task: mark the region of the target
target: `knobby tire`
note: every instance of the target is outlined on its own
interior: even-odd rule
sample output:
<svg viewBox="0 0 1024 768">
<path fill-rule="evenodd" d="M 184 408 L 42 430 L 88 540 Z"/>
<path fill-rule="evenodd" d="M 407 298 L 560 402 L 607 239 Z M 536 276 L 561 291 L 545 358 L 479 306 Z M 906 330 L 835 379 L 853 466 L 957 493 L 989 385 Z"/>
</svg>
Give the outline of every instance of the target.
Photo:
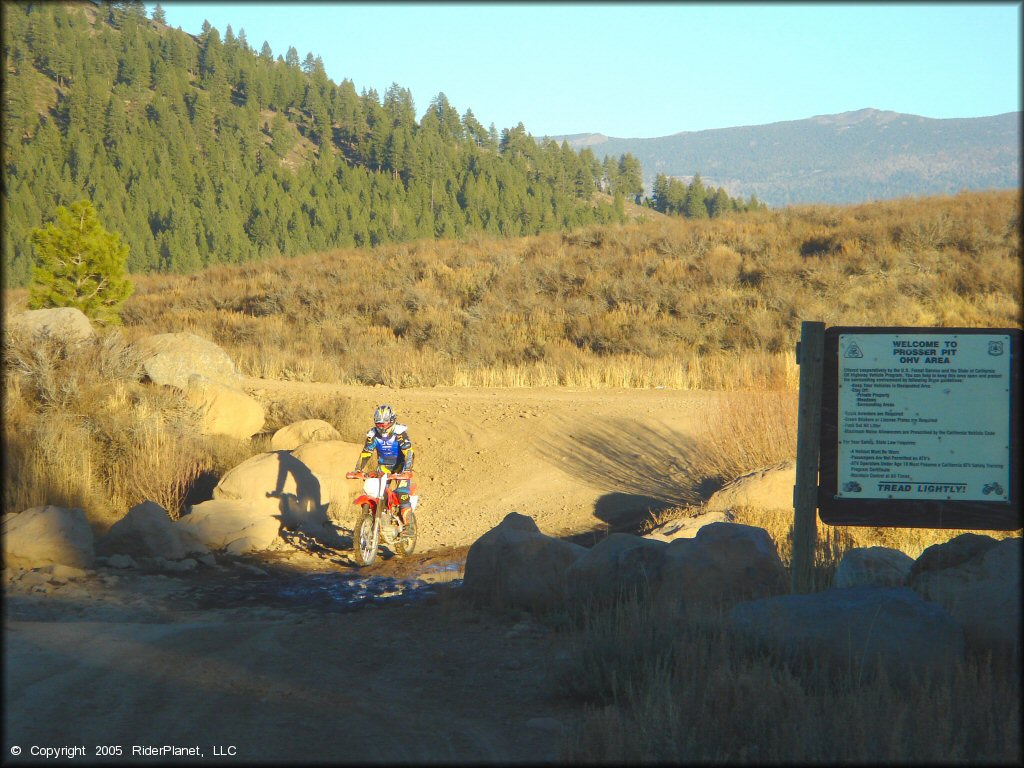
<svg viewBox="0 0 1024 768">
<path fill-rule="evenodd" d="M 369 505 L 363 504 L 353 529 L 353 548 L 354 558 L 358 566 L 367 566 L 373 563 L 376 558 L 379 545 L 379 529 L 375 529 L 374 515 Z M 372 548 L 366 547 L 369 551 L 364 554 L 363 547 L 364 536 L 372 540 Z M 363 532 L 364 526 L 368 531 Z"/>
</svg>

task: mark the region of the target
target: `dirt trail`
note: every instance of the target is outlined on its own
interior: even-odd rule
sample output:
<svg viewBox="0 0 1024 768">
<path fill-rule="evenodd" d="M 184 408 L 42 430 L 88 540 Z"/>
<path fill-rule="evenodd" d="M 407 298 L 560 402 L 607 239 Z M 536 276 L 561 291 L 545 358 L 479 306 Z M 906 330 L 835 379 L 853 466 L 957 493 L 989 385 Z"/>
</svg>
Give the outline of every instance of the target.
<svg viewBox="0 0 1024 768">
<path fill-rule="evenodd" d="M 374 406 L 385 401 L 393 406 L 416 443 L 416 477 L 420 498 L 420 550 L 471 544 L 512 510 L 534 517 L 541 530 L 553 536 L 631 524 L 649 508 L 682 503 L 686 478 L 677 458 L 695 447 L 715 403 L 728 394 L 669 390 L 620 390 L 436 388 L 401 389 L 313 384 L 250 379 L 246 388 L 274 398 L 328 393 L 348 396 L 355 412 L 363 414 L 368 427 Z"/>
<path fill-rule="evenodd" d="M 165 614 L 166 623 L 85 620 L 74 622 L 8 621 L 5 627 L 5 752 L 15 745 L 84 745 L 90 758 L 98 745 L 120 745 L 129 756 L 133 746 L 197 746 L 210 759 L 217 747 L 234 747 L 241 761 L 399 762 L 550 759 L 556 757 L 561 729 L 573 721 L 556 701 L 545 696 L 545 668 L 555 643 L 552 633 L 541 625 L 497 620 L 484 613 L 446 612 L 435 604 L 334 614 L 310 610 L 267 611 L 213 610 Z"/>
<path fill-rule="evenodd" d="M 533 762 L 554 760 L 580 712 L 553 695 L 556 660 L 565 640 L 556 627 L 522 615 L 470 610 L 442 591 L 424 599 L 399 598 L 347 613 L 332 603 L 288 602 L 280 585 L 351 573 L 345 552 L 298 550 L 259 562 L 266 575 L 250 572 L 223 557 L 220 568 L 167 576 L 106 571 L 38 593 L 15 582 L 6 587 L 4 638 L 4 758 L 11 764 L 30 762 L 29 747 L 84 746 L 90 759 L 99 745 L 119 745 L 130 757 L 133 746 L 198 746 L 207 759 L 234 747 L 233 761 L 426 762 Z M 350 397 L 355 412 L 370 415 L 378 402 L 392 403 L 415 440 L 421 500 L 419 553 L 410 560 L 382 559 L 362 575 L 399 578 L 456 578 L 468 545 L 513 510 L 535 517 L 542 532 L 559 535 L 630 524 L 652 507 L 678 503 L 685 480 L 674 459 L 694 446 L 719 394 L 661 390 L 509 390 L 438 388 L 402 390 L 251 380 L 249 386 L 277 397 L 328 391 Z M 25 751 L 17 759 L 10 754 L 15 744 Z"/>
</svg>

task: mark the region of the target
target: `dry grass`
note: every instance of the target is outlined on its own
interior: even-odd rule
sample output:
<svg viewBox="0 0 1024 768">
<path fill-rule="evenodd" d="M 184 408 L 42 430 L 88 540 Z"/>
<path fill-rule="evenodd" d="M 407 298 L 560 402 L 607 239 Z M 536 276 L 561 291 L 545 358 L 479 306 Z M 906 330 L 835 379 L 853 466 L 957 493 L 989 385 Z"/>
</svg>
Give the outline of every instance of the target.
<svg viewBox="0 0 1024 768">
<path fill-rule="evenodd" d="M 696 482 L 705 484 L 709 481 L 727 482 L 755 468 L 771 466 L 795 458 L 798 398 L 797 392 L 752 392 L 720 399 L 702 435 L 698 456 L 691 463 L 690 475 Z"/>
<path fill-rule="evenodd" d="M 582 724 L 565 742 L 558 759 L 573 763 L 699 762 L 752 763 L 1020 763 L 1021 751 L 1019 671 L 975 653 L 955 669 L 911 685 L 886 678 L 885 674 L 867 675 L 852 661 L 846 668 L 801 667 L 732 635 L 725 614 L 686 617 L 648 598 L 627 595 L 608 608 L 584 607 L 568 636 L 568 654 L 553 666 L 553 693 L 587 707 Z M 796 423 L 796 394 L 763 392 L 723 399 L 690 466 L 692 487 L 793 457 Z M 916 558 L 925 547 L 951 539 L 963 531 L 818 526 L 813 589 L 829 589 L 842 556 L 853 547 L 878 545 L 897 548 Z M 788 569 L 792 554 L 793 511 L 738 507 L 732 510 L 738 522 L 766 529 Z M 679 516 L 695 516 L 706 510 L 699 505 L 666 511 L 648 523 L 648 529 Z M 1000 539 L 1013 532 L 986 532 Z"/>
<path fill-rule="evenodd" d="M 125 304 L 124 319 L 129 336 L 172 331 L 192 331 L 222 345 L 246 374 L 267 378 L 407 387 L 437 385 L 496 386 L 655 387 L 732 390 L 796 389 L 798 377 L 792 353 L 802 319 L 856 325 L 1020 326 L 1021 278 L 1018 195 L 1010 191 L 881 202 L 847 207 L 807 206 L 704 221 L 667 218 L 510 240 L 491 239 L 387 245 L 373 250 L 340 250 L 206 271 L 200 276 L 137 276 L 135 293 Z M 6 296 L 16 307 L 20 293 Z"/>
<path fill-rule="evenodd" d="M 361 439 L 361 418 L 352 412 L 347 397 L 313 396 L 283 400 L 261 397 L 267 416 L 264 433 L 249 440 L 200 435 L 200 415 L 176 389 L 141 383 L 142 365 L 119 329 L 103 332 L 95 341 L 76 343 L 52 337 L 36 342 L 17 329 L 5 329 L 3 353 L 4 373 L 3 427 L 4 453 L 3 510 L 17 511 L 48 504 L 82 509 L 97 531 L 103 532 L 136 504 L 149 498 L 164 507 L 174 518 L 182 513 L 186 504 L 202 500 L 224 472 L 269 447 L 270 436 L 277 428 L 301 419 L 316 418 L 331 422 L 350 442 Z"/>
<path fill-rule="evenodd" d="M 675 458 L 684 468 L 688 486 L 684 491 L 694 502 L 653 513 L 640 529 L 642 534 L 678 518 L 694 517 L 706 512 L 703 502 L 724 483 L 755 469 L 771 467 L 795 459 L 798 395 L 794 392 L 751 392 L 719 398 L 699 442 L 686 453 Z M 858 526 L 830 526 L 819 521 L 813 583 L 816 590 L 831 587 L 836 567 L 845 552 L 856 547 L 882 546 L 899 550 L 916 559 L 927 547 L 947 541 L 967 531 L 956 529 L 897 528 Z M 793 510 L 737 506 L 730 509 L 736 522 L 765 529 L 775 543 L 784 565 L 789 568 L 792 552 Z M 1019 531 L 975 531 L 1000 539 L 1019 535 Z"/>
<path fill-rule="evenodd" d="M 857 667 L 798 666 L 733 636 L 723 615 L 681 621 L 648 601 L 626 598 L 610 608 L 588 613 L 569 639 L 569 655 L 555 668 L 555 692 L 588 707 L 582 726 L 567 739 L 559 759 L 570 762 L 757 763 L 1020 763 L 1021 750 L 1019 678 L 985 657 L 972 656 L 954 670 L 911 684 L 888 680 L 884 673 L 863 676 Z"/>
<path fill-rule="evenodd" d="M 86 508 L 94 521 L 110 521 L 144 497 L 154 498 L 175 514 L 196 479 L 221 471 L 267 445 L 267 435 L 246 443 L 197 437 L 194 412 L 173 392 L 141 385 L 126 343 L 156 332 L 190 331 L 223 345 L 245 374 L 276 379 L 398 386 L 489 386 L 655 387 L 728 390 L 746 393 L 706 431 L 704 445 L 678 461 L 693 484 L 687 497 L 696 504 L 708 488 L 756 466 L 786 458 L 794 441 L 797 374 L 793 350 L 802 319 L 851 324 L 1019 326 L 1021 322 L 1020 205 L 1015 193 L 966 193 L 955 196 L 839 207 L 811 206 L 700 221 L 667 218 L 510 240 L 488 239 L 391 245 L 373 250 L 344 250 L 209 270 L 198 276 L 135 276 L 136 291 L 125 305 L 123 331 L 82 350 L 5 339 L 5 510 L 52 502 Z M 267 433 L 297 418 L 325 418 L 353 441 L 361 431 L 344 398 L 313 398 L 286 405 L 261 397 L 268 412 Z M 25 290 L 3 294 L 8 312 L 25 308 Z M 925 546 L 925 541 L 900 532 L 903 547 Z"/>
<path fill-rule="evenodd" d="M 247 453 L 247 447 L 199 436 L 199 416 L 174 389 L 141 385 L 140 365 L 118 330 L 108 332 L 91 342 L 75 343 L 52 337 L 41 343 L 10 329 L 4 336 L 4 510 L 16 511 L 47 504 L 83 509 L 91 523 L 101 530 L 118 520 L 130 507 L 148 498 L 162 504 L 173 517 L 180 513 L 189 490 L 201 473 L 215 470 Z"/>
</svg>

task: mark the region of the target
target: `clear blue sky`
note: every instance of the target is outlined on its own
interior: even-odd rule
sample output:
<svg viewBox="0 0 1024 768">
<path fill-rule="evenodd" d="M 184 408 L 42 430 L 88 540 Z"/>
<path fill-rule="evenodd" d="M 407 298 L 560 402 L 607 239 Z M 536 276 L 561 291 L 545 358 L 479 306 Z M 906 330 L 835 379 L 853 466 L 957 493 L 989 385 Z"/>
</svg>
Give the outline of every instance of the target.
<svg viewBox="0 0 1024 768">
<path fill-rule="evenodd" d="M 242 29 L 256 51 L 267 40 L 276 58 L 293 45 L 303 60 L 308 51 L 320 56 L 332 81 L 351 80 L 358 92 L 373 87 L 381 97 L 393 82 L 411 90 L 419 117 L 442 90 L 460 114 L 471 108 L 479 121 L 502 129 L 522 122 L 535 137 L 590 132 L 625 138 L 662 136 L 680 132 L 794 120 L 870 107 L 938 118 L 985 116 L 1020 110 L 1021 3 L 739 5 L 735 4 L 359 3 L 194 3 L 162 2 L 169 25 L 197 35 L 205 18 L 223 35 L 229 23 L 236 35 Z"/>
</svg>

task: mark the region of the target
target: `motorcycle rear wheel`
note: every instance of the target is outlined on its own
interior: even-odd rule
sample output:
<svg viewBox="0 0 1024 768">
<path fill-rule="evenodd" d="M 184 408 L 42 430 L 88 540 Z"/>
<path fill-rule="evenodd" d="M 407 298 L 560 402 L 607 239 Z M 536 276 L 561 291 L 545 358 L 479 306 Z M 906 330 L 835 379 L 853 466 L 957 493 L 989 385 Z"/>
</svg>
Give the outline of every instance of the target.
<svg viewBox="0 0 1024 768">
<path fill-rule="evenodd" d="M 412 510 L 409 510 L 407 524 L 403 532 L 396 541 L 395 545 L 396 553 L 401 556 L 407 556 L 412 554 L 415 548 L 417 532 L 415 514 Z"/>
<path fill-rule="evenodd" d="M 354 558 L 358 566 L 367 566 L 373 563 L 377 555 L 379 540 L 379 529 L 375 524 L 374 514 L 369 505 L 363 504 L 353 529 L 353 548 Z"/>
</svg>

